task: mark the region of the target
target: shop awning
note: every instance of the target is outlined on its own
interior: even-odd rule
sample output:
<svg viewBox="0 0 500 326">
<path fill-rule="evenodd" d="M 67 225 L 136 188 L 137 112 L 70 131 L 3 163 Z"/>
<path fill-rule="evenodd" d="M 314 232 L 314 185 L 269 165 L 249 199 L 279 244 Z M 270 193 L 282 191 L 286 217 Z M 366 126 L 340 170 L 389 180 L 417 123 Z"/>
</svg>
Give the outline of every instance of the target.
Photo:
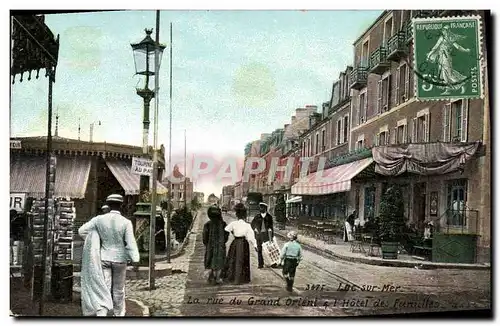
<svg viewBox="0 0 500 326">
<path fill-rule="evenodd" d="M 107 159 L 106 163 L 109 169 L 115 177 L 125 192 L 125 195 L 138 195 L 140 188 L 140 175 L 131 173 L 131 164 L 121 160 L 117 160 Z M 158 181 L 157 184 L 157 194 L 166 194 L 168 189 Z M 150 190 L 152 187 L 152 178 L 150 178 Z"/>
<path fill-rule="evenodd" d="M 22 156 L 20 157 L 11 157 L 10 166 L 10 191 L 18 193 L 26 193 L 28 197 L 41 198 L 45 198 L 46 160 L 44 156 Z M 87 186 L 91 164 L 90 158 L 82 157 L 63 157 L 57 156 L 55 180 L 55 188 L 54 193 L 55 197 L 84 198 Z"/>
<path fill-rule="evenodd" d="M 337 166 L 326 170 L 313 173 L 309 175 L 292 186 L 291 193 L 295 195 L 323 195 L 349 191 L 351 188 L 351 179 L 373 163 L 373 158 L 366 158 L 364 159 Z"/>
<path fill-rule="evenodd" d="M 302 197 L 300 196 L 296 196 L 294 197 L 293 197 L 286 201 L 286 204 L 293 203 L 298 203 L 302 201 Z"/>
</svg>

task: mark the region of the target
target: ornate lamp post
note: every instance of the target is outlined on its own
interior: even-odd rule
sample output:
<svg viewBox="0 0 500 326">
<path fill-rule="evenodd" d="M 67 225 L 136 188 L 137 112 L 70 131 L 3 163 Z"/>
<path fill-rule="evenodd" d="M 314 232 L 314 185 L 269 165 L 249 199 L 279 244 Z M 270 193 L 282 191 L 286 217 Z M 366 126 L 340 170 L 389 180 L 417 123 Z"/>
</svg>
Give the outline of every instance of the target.
<svg viewBox="0 0 500 326">
<path fill-rule="evenodd" d="M 140 42 L 135 44 L 131 44 L 133 50 L 136 75 L 145 75 L 145 86 L 141 89 L 136 87 L 137 94 L 143 98 L 144 107 L 143 116 L 143 156 L 148 158 L 148 145 L 149 129 L 150 119 L 149 121 L 150 103 L 151 99 L 155 97 L 155 91 L 148 88 L 150 76 L 155 76 L 155 56 L 156 42 L 151 37 L 153 29 L 145 29 L 146 37 Z M 149 176 L 140 175 L 140 195 L 149 190 Z M 158 65 L 160 64 L 163 51 L 165 49 L 165 45 L 159 45 L 159 56 Z"/>
</svg>

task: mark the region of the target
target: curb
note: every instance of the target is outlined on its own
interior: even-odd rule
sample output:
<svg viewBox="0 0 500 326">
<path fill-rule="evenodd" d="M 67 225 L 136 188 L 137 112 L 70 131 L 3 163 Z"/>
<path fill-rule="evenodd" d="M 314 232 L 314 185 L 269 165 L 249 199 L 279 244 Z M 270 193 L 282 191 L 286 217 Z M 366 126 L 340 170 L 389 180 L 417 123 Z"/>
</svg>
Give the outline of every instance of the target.
<svg viewBox="0 0 500 326">
<path fill-rule="evenodd" d="M 329 249 L 319 248 L 308 243 L 301 242 L 301 245 L 327 258 L 332 257 L 342 260 L 351 262 L 369 264 L 367 265 L 372 265 L 388 267 L 407 268 L 414 268 L 419 267 L 422 269 L 436 269 L 440 268 L 447 269 L 476 270 L 489 270 L 491 267 L 487 265 L 473 264 L 465 264 L 443 263 L 433 262 L 415 261 L 395 260 L 375 259 L 371 259 L 363 257 L 355 257 L 347 256 L 336 253 Z M 286 238 L 286 236 L 275 231 L 275 235 L 276 235 L 282 238 Z"/>
<path fill-rule="evenodd" d="M 133 299 L 125 297 L 126 300 L 131 301 L 137 304 L 141 307 L 142 311 L 142 317 L 150 317 L 150 314 L 149 307 L 148 307 L 142 302 L 136 299 Z M 74 287 L 73 292 L 81 293 L 81 289 L 79 288 L 75 288 Z M 133 316 L 128 316 L 131 317 Z"/>
</svg>

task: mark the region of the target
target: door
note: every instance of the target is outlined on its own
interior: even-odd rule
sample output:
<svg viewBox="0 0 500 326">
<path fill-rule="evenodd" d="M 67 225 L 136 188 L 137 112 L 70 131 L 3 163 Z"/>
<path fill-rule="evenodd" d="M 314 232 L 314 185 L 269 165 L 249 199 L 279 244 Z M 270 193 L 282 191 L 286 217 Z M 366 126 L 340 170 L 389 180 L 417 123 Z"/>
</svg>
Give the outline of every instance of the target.
<svg viewBox="0 0 500 326">
<path fill-rule="evenodd" d="M 426 203 L 426 183 L 425 182 L 421 183 L 416 183 L 414 186 L 414 200 L 413 205 L 414 209 L 413 214 L 414 212 L 414 220 L 416 224 L 419 231 L 423 232 L 424 228 L 424 223 L 426 215 L 425 213 Z"/>
</svg>

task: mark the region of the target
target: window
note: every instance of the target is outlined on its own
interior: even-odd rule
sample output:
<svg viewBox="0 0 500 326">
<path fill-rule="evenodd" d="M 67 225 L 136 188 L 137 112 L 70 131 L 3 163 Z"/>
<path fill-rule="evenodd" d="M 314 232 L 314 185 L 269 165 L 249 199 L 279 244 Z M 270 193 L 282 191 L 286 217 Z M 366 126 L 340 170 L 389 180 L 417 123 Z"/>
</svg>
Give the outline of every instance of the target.
<svg viewBox="0 0 500 326">
<path fill-rule="evenodd" d="M 360 149 L 364 148 L 364 141 L 362 140 L 358 140 L 356 144 L 356 148 L 357 150 Z"/>
<path fill-rule="evenodd" d="M 366 92 L 359 95 L 359 105 L 358 110 L 359 108 L 359 115 L 358 113 L 359 119 L 358 124 L 361 124 L 365 122 L 366 111 L 367 105 L 366 96 Z"/>
<path fill-rule="evenodd" d="M 389 144 L 389 132 L 386 128 L 385 130 L 381 130 L 374 138 L 374 145 L 377 146 L 383 146 Z"/>
<path fill-rule="evenodd" d="M 413 119 L 413 129 L 412 142 L 417 143 L 429 142 L 429 136 L 430 130 L 429 126 L 430 124 L 430 120 L 429 116 L 428 109 L 425 109 L 418 113 L 416 118 Z"/>
<path fill-rule="evenodd" d="M 391 100 L 390 102 L 391 96 L 391 75 L 388 75 L 384 77 L 378 82 L 378 94 L 377 113 L 385 112 L 389 110 L 390 108 Z"/>
<path fill-rule="evenodd" d="M 182 190 L 184 189 L 184 184 L 180 184 L 179 186 L 181 191 Z"/>
<path fill-rule="evenodd" d="M 183 198 L 183 194 L 181 191 L 179 194 L 179 200 L 181 200 L 182 202 Z"/>
<path fill-rule="evenodd" d="M 364 219 L 371 219 L 374 217 L 375 199 L 375 192 L 376 188 L 374 187 L 366 187 L 365 190 L 364 212 Z"/>
<path fill-rule="evenodd" d="M 448 207 L 447 212 L 447 219 L 448 225 L 453 226 L 465 226 L 467 221 L 466 222 L 467 200 L 467 179 L 456 179 L 448 183 L 447 192 L 447 203 Z"/>
<path fill-rule="evenodd" d="M 401 126 L 396 127 L 396 142 L 397 144 L 401 144 L 406 143 L 406 125 L 399 125 Z"/>
<path fill-rule="evenodd" d="M 443 141 L 447 142 L 452 141 L 465 142 L 467 141 L 468 117 L 468 107 L 469 105 L 468 100 L 464 100 L 460 99 L 444 106 L 443 123 Z"/>
<path fill-rule="evenodd" d="M 347 116 L 344 117 L 343 130 L 343 138 L 344 142 L 347 142 L 348 140 L 348 133 L 349 121 L 348 123 L 349 117 Z"/>
<path fill-rule="evenodd" d="M 342 120 L 337 120 L 336 138 L 337 140 L 336 144 L 338 145 L 342 143 L 341 136 L 342 136 L 341 127 Z"/>
<path fill-rule="evenodd" d="M 386 45 L 388 41 L 393 34 L 393 17 L 391 16 L 385 20 L 384 27 L 384 35 L 383 44 Z"/>
<path fill-rule="evenodd" d="M 400 104 L 405 102 L 408 100 L 410 91 L 409 89 L 410 87 L 410 82 L 409 69 L 408 65 L 405 63 L 400 66 L 399 66 L 397 70 L 396 87 L 396 104 Z"/>
<path fill-rule="evenodd" d="M 319 153 L 319 133 L 316 133 L 315 144 L 315 151 L 314 155 L 315 154 Z"/>
<path fill-rule="evenodd" d="M 369 51 L 369 39 L 363 43 L 362 48 L 361 59 L 360 66 L 364 67 L 368 67 Z"/>
<path fill-rule="evenodd" d="M 322 152 L 326 150 L 326 131 L 324 128 L 322 131 L 322 139 L 321 144 L 322 142 L 322 148 L 321 150 Z"/>
</svg>

